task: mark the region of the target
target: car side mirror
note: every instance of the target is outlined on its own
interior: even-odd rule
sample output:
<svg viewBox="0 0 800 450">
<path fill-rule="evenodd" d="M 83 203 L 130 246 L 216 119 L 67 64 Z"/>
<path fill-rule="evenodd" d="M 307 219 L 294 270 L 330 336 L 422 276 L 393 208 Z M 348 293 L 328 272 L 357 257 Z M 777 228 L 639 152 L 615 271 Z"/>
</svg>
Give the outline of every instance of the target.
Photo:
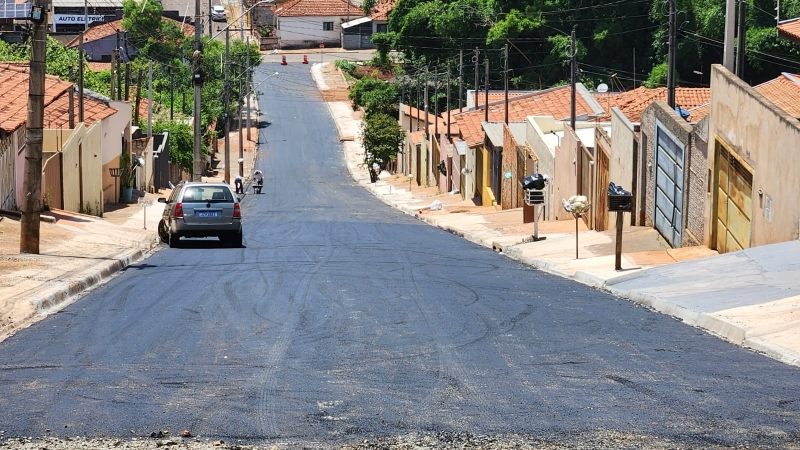
<svg viewBox="0 0 800 450">
<path fill-rule="evenodd" d="M 162 197 L 159 197 L 157 200 L 158 203 L 166 203 L 164 204 L 168 203 L 167 199 Z"/>
</svg>

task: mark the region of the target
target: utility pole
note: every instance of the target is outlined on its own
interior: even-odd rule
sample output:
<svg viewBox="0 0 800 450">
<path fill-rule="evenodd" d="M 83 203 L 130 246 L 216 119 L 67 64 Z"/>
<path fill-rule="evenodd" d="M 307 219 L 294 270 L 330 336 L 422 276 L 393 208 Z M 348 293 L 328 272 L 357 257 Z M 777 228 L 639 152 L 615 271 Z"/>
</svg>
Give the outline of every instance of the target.
<svg viewBox="0 0 800 450">
<path fill-rule="evenodd" d="M 446 94 L 447 98 L 447 139 L 449 139 L 450 133 L 451 110 L 450 101 L 451 80 L 450 77 L 450 67 L 448 63 L 447 72 L 447 90 Z"/>
<path fill-rule="evenodd" d="M 79 54 L 78 77 L 79 81 L 78 90 L 78 117 L 79 123 L 84 123 L 84 100 L 83 96 L 84 82 L 84 60 L 83 43 L 84 33 L 80 31 L 79 38 Z"/>
<path fill-rule="evenodd" d="M 480 91 L 479 84 L 479 61 L 480 51 L 477 46 L 474 51 L 475 52 L 474 59 L 474 73 L 475 71 L 474 78 L 475 78 L 474 83 L 474 96 L 473 100 L 474 102 L 473 109 L 478 109 L 478 95 Z"/>
<path fill-rule="evenodd" d="M 116 74 L 117 76 L 117 85 L 116 100 L 122 100 L 122 71 L 120 70 L 122 62 L 122 56 L 120 38 L 120 31 L 116 29 L 116 40 L 117 62 Z M 113 98 L 113 92 L 112 95 Z"/>
<path fill-rule="evenodd" d="M 676 8 L 676 0 L 669 0 L 669 44 L 668 67 L 668 74 L 667 83 L 668 97 L 667 102 L 671 108 L 675 109 L 675 66 L 676 44 L 676 36 L 677 32 L 676 27 L 676 17 L 677 13 Z"/>
<path fill-rule="evenodd" d="M 429 75 L 428 66 L 425 69 L 425 83 L 424 94 L 423 105 L 425 112 L 425 121 L 424 136 L 427 141 L 428 136 L 429 126 L 429 116 L 428 112 L 429 106 Z"/>
<path fill-rule="evenodd" d="M 739 23 L 737 41 L 735 74 L 740 78 L 742 78 L 744 73 L 746 42 L 746 18 L 748 3 L 745 1 L 739 1 Z"/>
<path fill-rule="evenodd" d="M 415 107 L 417 111 L 416 118 L 417 119 L 416 126 L 416 130 L 419 131 L 420 129 L 420 93 L 421 89 L 420 88 L 419 80 L 417 80 L 417 99 Z"/>
<path fill-rule="evenodd" d="M 434 135 L 437 140 L 439 139 L 438 126 L 438 69 L 438 65 L 434 71 L 434 109 L 435 131 Z"/>
<path fill-rule="evenodd" d="M 224 169 L 224 180 L 228 183 L 230 183 L 230 150 L 229 125 L 230 121 L 229 112 L 230 95 L 229 76 L 229 45 L 230 41 L 229 36 L 229 28 L 225 28 L 225 35 L 226 39 L 225 48 L 224 83 L 224 111 L 223 115 L 224 133 L 224 143 L 225 147 L 224 156 L 225 160 Z"/>
<path fill-rule="evenodd" d="M 251 141 L 251 120 L 250 91 L 251 82 L 250 78 L 251 74 L 250 63 L 250 50 L 249 33 L 246 38 L 246 47 L 247 51 L 246 56 L 246 76 L 245 80 L 246 86 L 245 85 L 246 97 L 246 110 L 247 108 L 246 117 L 246 127 L 247 139 Z"/>
<path fill-rule="evenodd" d="M 130 97 L 130 90 L 129 92 L 130 85 L 131 79 L 130 81 L 131 73 L 130 66 L 130 62 L 125 63 L 125 80 L 124 99 L 125 101 L 129 101 Z"/>
<path fill-rule="evenodd" d="M 115 81 L 116 83 L 116 76 L 115 72 L 116 68 L 117 53 L 117 49 L 113 49 L 111 55 L 111 62 L 110 93 L 110 97 L 113 101 L 116 90 Z"/>
<path fill-rule="evenodd" d="M 201 13 L 200 0 L 195 0 L 195 35 L 193 59 L 194 112 L 193 122 L 194 132 L 193 161 L 193 168 L 192 181 L 201 181 L 202 174 L 201 145 L 201 88 L 202 84 L 201 69 L 202 50 L 201 37 Z M 209 6 L 209 34 L 210 36 L 211 13 L 211 9 Z"/>
<path fill-rule="evenodd" d="M 460 50 L 459 53 L 459 112 L 463 112 L 463 50 Z"/>
<path fill-rule="evenodd" d="M 242 109 L 243 104 L 242 99 L 242 75 L 240 72 L 239 81 L 239 92 L 238 106 L 237 111 L 238 109 L 239 147 L 239 156 L 238 160 L 239 170 L 239 175 L 244 177 L 244 169 L 243 138 L 244 138 L 242 126 Z"/>
<path fill-rule="evenodd" d="M 570 125 L 574 132 L 576 123 L 576 74 L 577 70 L 576 57 L 577 52 L 575 31 L 573 30 L 571 34 L 570 74 L 571 94 L 571 102 Z"/>
<path fill-rule="evenodd" d="M 209 0 L 208 7 L 208 36 L 212 36 L 213 34 L 213 23 L 212 4 L 212 0 Z"/>
<path fill-rule="evenodd" d="M 490 83 L 489 74 L 489 60 L 488 55 L 484 56 L 485 72 L 485 93 L 484 112 L 485 110 L 484 117 L 486 122 L 490 121 L 489 120 L 489 110 L 488 106 L 489 102 L 489 81 Z M 477 91 L 476 93 L 476 100 L 477 98 Z"/>
<path fill-rule="evenodd" d="M 148 60 L 148 107 L 147 130 L 147 134 L 148 138 L 152 137 L 152 126 L 153 104 L 153 90 L 152 86 L 153 76 L 153 65 L 152 60 Z"/>
<path fill-rule="evenodd" d="M 26 141 L 24 165 L 23 196 L 20 230 L 20 253 L 40 254 L 40 218 L 42 205 L 41 184 L 44 108 L 44 92 L 46 57 L 47 21 L 45 0 L 37 0 L 31 8 L 37 8 L 41 15 L 40 19 L 32 22 L 33 29 L 31 45 L 31 54 L 29 84 L 28 109 L 26 125 Z"/>
<path fill-rule="evenodd" d="M 508 50 L 508 44 L 506 43 L 504 47 L 504 101 L 505 105 L 504 120 L 505 124 L 508 124 L 509 122 L 508 83 L 508 59 L 509 55 Z"/>
<path fill-rule="evenodd" d="M 735 18 L 736 9 L 735 4 L 736 0 L 726 0 L 725 19 L 725 30 L 723 50 L 723 64 L 730 72 L 734 72 L 734 50 Z"/>
<path fill-rule="evenodd" d="M 173 121 L 174 117 L 174 73 L 173 75 L 171 68 L 170 71 L 170 121 Z"/>
<path fill-rule="evenodd" d="M 141 98 L 143 78 L 143 69 L 139 69 L 138 73 L 136 95 L 134 111 L 134 126 L 139 126 L 139 113 Z"/>
</svg>

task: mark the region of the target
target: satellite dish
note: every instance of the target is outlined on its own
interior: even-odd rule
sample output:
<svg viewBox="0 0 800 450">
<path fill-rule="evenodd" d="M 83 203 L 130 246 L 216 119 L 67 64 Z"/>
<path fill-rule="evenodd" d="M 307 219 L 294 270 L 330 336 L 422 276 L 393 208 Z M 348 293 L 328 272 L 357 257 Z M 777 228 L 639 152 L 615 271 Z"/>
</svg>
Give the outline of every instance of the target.
<svg viewBox="0 0 800 450">
<path fill-rule="evenodd" d="M 608 85 L 604 83 L 601 83 L 601 84 L 597 86 L 597 91 L 601 93 L 609 92 L 608 91 Z"/>
</svg>

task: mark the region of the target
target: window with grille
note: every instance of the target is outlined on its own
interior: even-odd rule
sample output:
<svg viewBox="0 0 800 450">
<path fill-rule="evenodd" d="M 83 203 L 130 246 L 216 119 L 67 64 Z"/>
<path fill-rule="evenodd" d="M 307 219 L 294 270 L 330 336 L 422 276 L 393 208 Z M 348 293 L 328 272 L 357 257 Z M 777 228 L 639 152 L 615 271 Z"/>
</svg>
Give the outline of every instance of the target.
<svg viewBox="0 0 800 450">
<path fill-rule="evenodd" d="M 323 31 L 333 31 L 333 22 L 323 22 Z"/>
</svg>

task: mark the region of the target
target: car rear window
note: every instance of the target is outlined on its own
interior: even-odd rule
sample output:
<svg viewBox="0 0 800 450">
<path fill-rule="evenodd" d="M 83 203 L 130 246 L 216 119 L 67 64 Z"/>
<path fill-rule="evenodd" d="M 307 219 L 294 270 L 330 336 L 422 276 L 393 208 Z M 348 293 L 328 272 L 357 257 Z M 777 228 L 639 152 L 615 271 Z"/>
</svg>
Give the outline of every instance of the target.
<svg viewBox="0 0 800 450">
<path fill-rule="evenodd" d="M 234 201 L 233 197 L 229 188 L 221 186 L 193 186 L 185 188 L 182 201 L 185 203 L 193 202 L 214 203 L 227 202 L 229 203 Z"/>
</svg>

